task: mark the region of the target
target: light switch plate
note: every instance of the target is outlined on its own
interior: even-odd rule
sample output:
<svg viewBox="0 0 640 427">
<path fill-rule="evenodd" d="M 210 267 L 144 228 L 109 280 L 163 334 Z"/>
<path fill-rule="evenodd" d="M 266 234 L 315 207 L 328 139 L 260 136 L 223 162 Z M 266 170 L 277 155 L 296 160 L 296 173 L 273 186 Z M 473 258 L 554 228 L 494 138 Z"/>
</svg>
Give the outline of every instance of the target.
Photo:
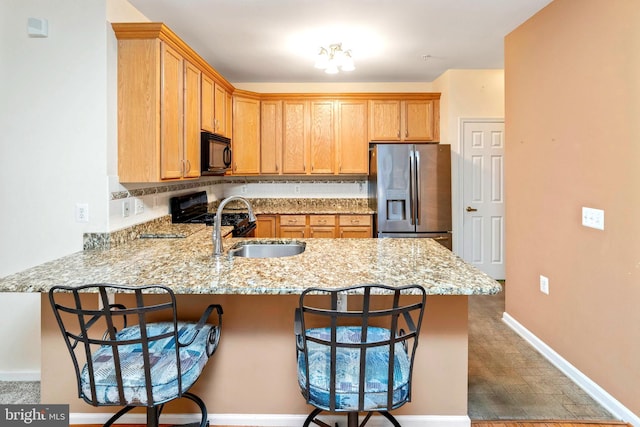
<svg viewBox="0 0 640 427">
<path fill-rule="evenodd" d="M 586 207 L 582 207 L 582 225 L 588 227 L 601 230 L 604 230 L 604 212 L 603 210 Z"/>
</svg>

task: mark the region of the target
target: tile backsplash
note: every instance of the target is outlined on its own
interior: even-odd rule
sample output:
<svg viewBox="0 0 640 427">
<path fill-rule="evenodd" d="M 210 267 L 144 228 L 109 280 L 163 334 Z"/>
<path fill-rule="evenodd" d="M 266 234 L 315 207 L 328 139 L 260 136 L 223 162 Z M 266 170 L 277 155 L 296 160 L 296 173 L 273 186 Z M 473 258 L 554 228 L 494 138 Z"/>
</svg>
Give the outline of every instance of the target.
<svg viewBox="0 0 640 427">
<path fill-rule="evenodd" d="M 169 214 L 169 199 L 175 195 L 198 191 L 207 191 L 210 203 L 232 195 L 238 195 L 249 198 L 367 198 L 367 185 L 366 176 L 348 177 L 283 177 L 279 176 L 269 177 L 218 177 L 202 178 L 198 180 L 156 185 L 145 184 L 125 186 L 112 180 L 109 205 L 109 221 L 107 233 L 111 233 L 163 217 Z M 126 212 L 124 205 L 128 205 L 128 215 Z"/>
</svg>

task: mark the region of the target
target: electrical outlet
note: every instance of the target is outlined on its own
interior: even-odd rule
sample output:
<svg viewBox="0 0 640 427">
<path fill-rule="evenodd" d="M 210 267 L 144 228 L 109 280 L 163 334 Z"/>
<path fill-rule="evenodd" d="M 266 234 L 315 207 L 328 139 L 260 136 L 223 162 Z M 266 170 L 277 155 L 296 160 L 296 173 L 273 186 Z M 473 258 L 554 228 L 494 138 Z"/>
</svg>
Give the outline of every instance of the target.
<svg viewBox="0 0 640 427">
<path fill-rule="evenodd" d="M 582 207 L 582 225 L 588 227 L 601 230 L 604 230 L 604 211 L 599 209 L 590 208 L 586 207 Z"/>
<path fill-rule="evenodd" d="M 346 312 L 348 310 L 347 301 L 348 296 L 347 294 L 339 293 L 337 296 L 337 310 L 342 312 Z"/>
<path fill-rule="evenodd" d="M 297 194 L 301 193 L 300 192 L 300 185 L 295 185 L 294 188 L 294 192 Z"/>
<path fill-rule="evenodd" d="M 134 201 L 134 211 L 135 215 L 138 215 L 143 213 L 144 211 L 144 204 L 142 200 L 137 198 L 135 198 Z"/>
<path fill-rule="evenodd" d="M 540 276 L 540 291 L 545 294 L 548 295 L 549 295 L 549 281 L 548 277 L 541 275 Z"/>
<path fill-rule="evenodd" d="M 128 200 L 124 200 L 122 206 L 122 216 L 124 217 L 128 217 L 130 214 L 130 201 Z"/>
<path fill-rule="evenodd" d="M 242 194 L 246 194 L 247 190 L 247 185 L 242 185 L 241 188 L 241 192 Z"/>
<path fill-rule="evenodd" d="M 89 209 L 88 204 L 84 203 L 77 203 L 75 212 L 76 216 L 76 222 L 81 223 L 85 223 L 89 222 Z"/>
</svg>

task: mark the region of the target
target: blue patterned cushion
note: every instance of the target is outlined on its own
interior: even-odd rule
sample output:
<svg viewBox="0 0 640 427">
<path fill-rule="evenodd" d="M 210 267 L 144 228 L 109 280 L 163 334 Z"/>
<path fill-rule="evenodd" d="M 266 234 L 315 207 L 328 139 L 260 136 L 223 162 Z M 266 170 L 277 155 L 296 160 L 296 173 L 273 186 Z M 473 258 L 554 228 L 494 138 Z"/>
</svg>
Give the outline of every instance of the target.
<svg viewBox="0 0 640 427">
<path fill-rule="evenodd" d="M 141 344 L 119 346 L 119 356 L 121 361 L 125 401 L 120 401 L 117 384 L 112 349 L 108 346 L 103 346 L 94 353 L 93 358 L 97 400 L 99 404 L 132 405 L 148 405 Z M 150 352 L 152 387 L 155 404 L 168 401 L 178 396 L 178 386 L 175 344 L 174 338 L 165 338 L 150 342 Z M 205 325 L 190 346 L 180 348 L 183 393 L 188 390 L 198 378 L 208 359 L 208 338 L 214 326 Z M 193 336 L 195 323 L 178 322 L 178 331 L 179 341 L 186 344 Z M 160 322 L 147 325 L 148 336 L 158 335 L 172 330 L 174 324 L 167 322 Z M 140 327 L 135 326 L 124 329 L 117 333 L 117 340 L 139 339 L 140 335 Z M 81 375 L 83 397 L 91 401 L 91 389 L 87 365 L 85 365 Z"/>
<path fill-rule="evenodd" d="M 360 361 L 360 349 L 338 347 L 336 355 L 336 411 L 373 410 L 381 410 L 392 409 L 387 407 L 387 399 L 389 359 L 389 345 L 368 348 L 366 352 L 365 395 L 363 408 L 358 408 L 358 401 Z M 309 360 L 310 393 L 309 402 L 315 406 L 326 410 L 330 410 L 330 346 L 307 340 Z M 402 344 L 395 344 L 395 354 L 392 407 L 405 402 L 408 396 L 410 363 L 407 353 Z M 337 343 L 361 343 L 361 327 L 337 327 Z M 367 344 L 390 339 L 388 328 L 368 327 Z M 298 358 L 298 381 L 302 390 L 306 388 L 305 361 L 305 354 L 301 351 Z M 307 329 L 307 335 L 330 342 L 330 328 Z"/>
</svg>

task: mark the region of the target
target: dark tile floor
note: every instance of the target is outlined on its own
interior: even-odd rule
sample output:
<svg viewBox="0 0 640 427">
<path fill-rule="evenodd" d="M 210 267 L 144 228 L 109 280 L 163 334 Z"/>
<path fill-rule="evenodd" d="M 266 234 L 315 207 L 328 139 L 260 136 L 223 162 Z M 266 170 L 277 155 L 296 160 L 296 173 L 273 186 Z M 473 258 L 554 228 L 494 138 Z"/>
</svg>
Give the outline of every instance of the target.
<svg viewBox="0 0 640 427">
<path fill-rule="evenodd" d="M 502 321 L 504 310 L 504 292 L 494 296 L 469 296 L 469 375 L 468 414 L 472 420 L 537 419 L 572 420 L 611 420 L 616 419 L 556 368 Z"/>
</svg>

